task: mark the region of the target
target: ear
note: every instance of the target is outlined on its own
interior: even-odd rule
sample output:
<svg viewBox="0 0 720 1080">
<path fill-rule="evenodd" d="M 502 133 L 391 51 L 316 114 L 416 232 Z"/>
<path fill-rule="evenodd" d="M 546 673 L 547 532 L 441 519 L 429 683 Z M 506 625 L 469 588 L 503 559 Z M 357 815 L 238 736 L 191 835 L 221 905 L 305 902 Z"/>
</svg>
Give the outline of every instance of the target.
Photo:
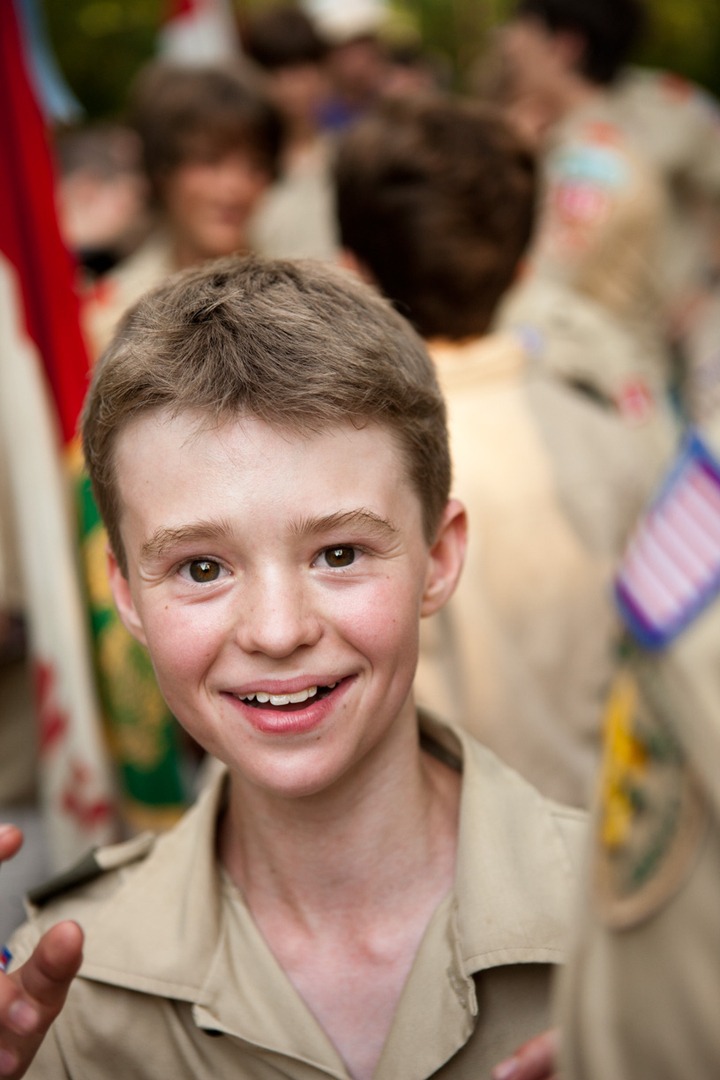
<svg viewBox="0 0 720 1080">
<path fill-rule="evenodd" d="M 453 498 L 449 500 L 444 512 L 433 544 L 429 553 L 429 564 L 421 606 L 421 616 L 425 617 L 434 614 L 443 606 L 454 592 L 463 566 L 467 542 L 467 514 L 462 503 Z"/>
<path fill-rule="evenodd" d="M 107 551 L 107 561 L 108 575 L 114 602 L 122 622 L 131 635 L 142 644 L 146 645 L 144 629 L 133 600 L 128 579 L 122 571 L 112 550 L 108 546 Z"/>
</svg>

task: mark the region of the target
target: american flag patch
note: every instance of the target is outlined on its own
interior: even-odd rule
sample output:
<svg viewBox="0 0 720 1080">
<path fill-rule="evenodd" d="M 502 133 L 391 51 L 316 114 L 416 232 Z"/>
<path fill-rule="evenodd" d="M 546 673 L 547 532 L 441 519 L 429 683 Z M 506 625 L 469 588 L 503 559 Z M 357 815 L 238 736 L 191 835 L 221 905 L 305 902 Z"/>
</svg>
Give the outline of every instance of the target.
<svg viewBox="0 0 720 1080">
<path fill-rule="evenodd" d="M 720 591 L 720 464 L 697 432 L 690 432 L 673 468 L 657 497 L 635 531 L 623 560 L 616 582 L 616 597 L 623 617 L 633 635 L 647 649 L 660 649 L 673 640 Z"/>
</svg>

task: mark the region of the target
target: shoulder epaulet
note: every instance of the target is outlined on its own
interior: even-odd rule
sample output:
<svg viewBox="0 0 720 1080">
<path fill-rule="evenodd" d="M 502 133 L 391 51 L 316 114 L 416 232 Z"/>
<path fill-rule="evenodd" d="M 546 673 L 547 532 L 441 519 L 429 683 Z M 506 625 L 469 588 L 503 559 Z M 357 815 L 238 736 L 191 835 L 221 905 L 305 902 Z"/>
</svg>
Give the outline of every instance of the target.
<svg viewBox="0 0 720 1080">
<path fill-rule="evenodd" d="M 53 900 L 75 889 L 90 883 L 110 871 L 143 858 L 151 849 L 155 840 L 154 834 L 144 833 L 126 842 L 106 847 L 92 848 L 75 864 L 28 892 L 27 898 L 34 907 L 41 908 Z"/>
<path fill-rule="evenodd" d="M 622 616 L 635 639 L 647 649 L 662 649 L 679 635 L 720 592 L 720 463 L 698 433 L 693 431 L 688 434 L 680 453 L 658 495 L 635 530 L 617 576 L 615 591 Z"/>
<path fill-rule="evenodd" d="M 104 871 L 96 859 L 96 850 L 91 850 L 79 861 L 67 870 L 58 874 L 28 893 L 28 899 L 36 907 L 41 907 L 61 895 L 100 876 Z"/>
</svg>

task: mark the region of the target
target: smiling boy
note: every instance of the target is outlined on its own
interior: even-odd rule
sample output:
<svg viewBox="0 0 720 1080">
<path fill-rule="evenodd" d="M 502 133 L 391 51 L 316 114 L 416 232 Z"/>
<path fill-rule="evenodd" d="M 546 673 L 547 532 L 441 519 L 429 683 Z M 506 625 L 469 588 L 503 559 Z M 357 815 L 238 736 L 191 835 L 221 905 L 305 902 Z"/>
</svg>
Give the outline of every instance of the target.
<svg viewBox="0 0 720 1080">
<path fill-rule="evenodd" d="M 339 1078 L 482 1077 L 521 1041 L 547 1027 L 550 977 L 563 952 L 580 816 L 547 800 L 466 735 L 417 713 L 412 695 L 420 621 L 450 597 L 460 571 L 465 545 L 464 508 L 449 496 L 450 470 L 444 405 L 425 348 L 410 326 L 370 289 L 331 269 L 309 264 L 229 260 L 178 277 L 135 306 L 96 371 L 83 422 L 86 458 L 110 537 L 110 576 L 124 624 L 150 650 L 160 686 L 183 726 L 226 767 L 179 826 L 161 838 L 143 837 L 97 854 L 84 883 L 49 891 L 12 944 L 16 967 L 0 980 L 0 1075 L 19 1076 L 57 1012 L 79 957 L 80 933 L 66 921 L 34 949 L 42 932 L 60 919 L 75 919 L 86 933 L 82 968 L 27 1074 L 34 1077 L 147 1077 Z"/>
</svg>

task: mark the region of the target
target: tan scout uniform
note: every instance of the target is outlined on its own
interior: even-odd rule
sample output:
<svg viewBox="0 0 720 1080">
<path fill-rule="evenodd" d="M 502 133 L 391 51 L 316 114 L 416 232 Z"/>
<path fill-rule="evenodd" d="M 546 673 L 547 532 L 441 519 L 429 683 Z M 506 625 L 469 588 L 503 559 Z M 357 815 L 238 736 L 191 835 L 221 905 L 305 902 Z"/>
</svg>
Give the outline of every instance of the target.
<svg viewBox="0 0 720 1080">
<path fill-rule="evenodd" d="M 635 460 L 634 434 L 615 417 L 531 366 L 527 354 L 513 337 L 496 335 L 462 345 L 429 344 L 448 406 L 455 493 L 469 509 L 469 548 L 459 588 L 444 610 L 421 624 L 421 651 L 416 687 L 418 702 L 464 726 L 547 795 L 575 805 L 586 805 L 600 752 L 602 707 L 614 668 L 614 648 L 619 626 L 609 592 L 614 566 L 649 491 L 648 480 Z"/>
<path fill-rule="evenodd" d="M 688 369 L 686 388 L 686 404 L 690 421 L 701 426 L 713 424 L 720 415 L 720 286 L 716 286 L 712 295 L 706 298 L 692 323 L 688 328 L 686 337 Z"/>
<path fill-rule="evenodd" d="M 218 813 L 222 803 L 222 776 L 178 826 L 155 842 L 139 840 L 100 855 L 105 864 L 120 863 L 120 868 L 54 902 L 10 944 L 18 960 L 25 956 L 42 926 L 69 915 L 81 921 L 87 936 L 82 972 L 70 992 L 68 1002 L 27 1075 L 32 1078 L 86 1077 L 189 1080 L 205 1077 L 251 1080 L 320 1080 L 323 1076 L 344 1080 L 349 1076 L 337 1053 L 272 956 L 240 895 L 218 867 L 214 854 Z M 427 722 L 438 752 L 462 762 L 463 778 L 457 876 L 454 891 L 436 910 L 421 944 L 375 1076 L 377 1080 L 416 1080 L 426 1077 L 479 1080 L 520 1041 L 546 1027 L 551 971 L 563 958 L 577 847 L 584 831 L 582 814 L 549 802 L 467 736 Z"/>
<path fill-rule="evenodd" d="M 667 207 L 663 186 L 656 174 L 633 150 L 604 97 L 574 112 L 554 128 L 542 159 L 542 182 L 536 234 L 529 253 L 529 273 L 568 285 L 608 309 L 633 334 L 664 380 L 669 376 L 669 357 L 664 336 L 665 289 L 661 267 L 662 241 L 667 220 Z"/>
<path fill-rule="evenodd" d="M 123 314 L 148 290 L 160 284 L 177 269 L 173 259 L 169 239 L 163 231 L 157 231 L 144 242 L 139 249 L 94 284 L 84 302 L 82 312 L 83 326 L 92 358 L 96 359 L 108 345 Z"/>
<path fill-rule="evenodd" d="M 605 762 L 576 941 L 557 1007 L 564 1047 L 563 1077 L 573 1080 L 679 1080 L 715 1080 L 720 1074 L 720 839 L 720 594 L 670 644 L 656 652 L 636 650 L 609 709 Z M 714 525 L 703 530 L 702 540 L 720 535 L 720 508 L 716 507 Z"/>
<path fill-rule="evenodd" d="M 659 479 L 677 446 L 679 429 L 663 380 L 634 336 L 628 332 L 610 312 L 591 299 L 562 284 L 534 276 L 516 284 L 505 297 L 494 320 L 495 328 L 517 334 L 531 353 L 544 368 L 563 381 L 614 409 L 623 420 L 638 432 L 637 439 L 650 479 Z"/>
<path fill-rule="evenodd" d="M 331 154 L 330 145 L 325 138 L 318 138 L 315 143 L 290 165 L 264 196 L 253 218 L 249 232 L 251 248 L 261 255 L 278 258 L 296 258 L 307 257 L 332 260 L 337 256 L 339 249 L 331 168 Z"/>
<path fill-rule="evenodd" d="M 612 89 L 613 109 L 636 148 L 663 178 L 669 197 L 669 220 L 661 267 L 669 300 L 670 325 L 684 366 L 680 386 L 685 408 L 692 422 L 704 422 L 708 416 L 707 399 L 720 400 L 720 363 L 717 345 L 720 334 L 720 286 L 716 275 L 720 265 L 720 106 L 702 89 L 672 73 L 629 67 Z"/>
<path fill-rule="evenodd" d="M 697 287 L 716 255 L 711 248 L 713 237 L 705 212 L 714 210 L 720 215 L 720 114 L 717 104 L 704 91 L 676 75 L 667 72 L 628 67 L 612 88 L 613 110 L 638 151 L 660 174 L 669 189 L 670 229 L 667 251 L 668 257 L 663 259 L 662 270 L 668 284 L 673 290 Z"/>
</svg>

